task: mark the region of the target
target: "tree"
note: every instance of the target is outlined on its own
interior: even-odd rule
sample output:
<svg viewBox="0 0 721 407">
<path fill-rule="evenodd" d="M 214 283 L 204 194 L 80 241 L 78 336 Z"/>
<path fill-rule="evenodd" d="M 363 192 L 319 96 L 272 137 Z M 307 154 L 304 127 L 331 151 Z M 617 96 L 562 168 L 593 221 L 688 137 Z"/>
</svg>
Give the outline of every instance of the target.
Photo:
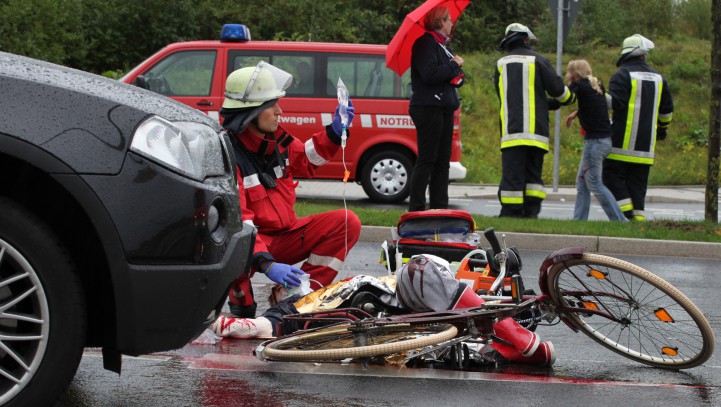
<svg viewBox="0 0 721 407">
<path fill-rule="evenodd" d="M 0 2 L 0 50 L 61 64 L 66 64 L 70 60 L 75 59 L 80 60 L 84 58 L 86 50 L 82 38 L 80 16 L 82 6 L 80 0 L 8 0 Z"/>
</svg>

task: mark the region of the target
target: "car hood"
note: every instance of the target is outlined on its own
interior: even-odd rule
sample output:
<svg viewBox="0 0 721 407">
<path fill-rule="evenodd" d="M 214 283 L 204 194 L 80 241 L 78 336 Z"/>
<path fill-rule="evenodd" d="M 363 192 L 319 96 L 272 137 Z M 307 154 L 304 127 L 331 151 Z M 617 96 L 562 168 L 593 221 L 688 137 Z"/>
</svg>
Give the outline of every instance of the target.
<svg viewBox="0 0 721 407">
<path fill-rule="evenodd" d="M 150 114 L 155 114 L 171 121 L 189 121 L 202 122 L 210 126 L 218 128 L 217 122 L 201 112 L 159 94 L 152 92 L 108 78 L 82 71 L 42 61 L 8 53 L 0 52 L 0 69 L 1 75 L 44 84 L 50 86 L 92 95 L 140 110 Z"/>
<path fill-rule="evenodd" d="M 25 141 L 51 154 L 78 173 L 114 174 L 120 171 L 131 141 L 134 130 L 140 122 L 151 115 L 156 115 L 177 124 L 183 129 L 183 122 L 192 122 L 206 125 L 218 132 L 222 129 L 217 122 L 201 112 L 158 94 L 108 78 L 38 60 L 7 53 L 0 52 L 0 138 L 5 135 Z"/>
</svg>

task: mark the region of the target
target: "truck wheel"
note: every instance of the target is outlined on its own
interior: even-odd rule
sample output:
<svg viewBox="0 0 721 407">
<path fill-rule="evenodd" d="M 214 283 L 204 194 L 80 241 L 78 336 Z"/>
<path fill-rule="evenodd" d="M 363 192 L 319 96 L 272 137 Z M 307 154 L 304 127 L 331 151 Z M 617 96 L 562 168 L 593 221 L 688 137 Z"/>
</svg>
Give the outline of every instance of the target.
<svg viewBox="0 0 721 407">
<path fill-rule="evenodd" d="M 61 241 L 37 216 L 7 198 L 0 196 L 0 406 L 30 406 L 53 405 L 61 393 L 65 390 L 75 374 L 81 359 L 86 336 L 86 310 L 81 285 L 72 260 L 65 250 Z"/>
<path fill-rule="evenodd" d="M 396 203 L 401 202 L 409 196 L 411 173 L 413 168 L 411 160 L 408 156 L 402 153 L 393 150 L 375 153 L 367 162 L 364 166 L 361 179 L 361 183 L 365 192 L 372 201 L 383 203 Z"/>
</svg>

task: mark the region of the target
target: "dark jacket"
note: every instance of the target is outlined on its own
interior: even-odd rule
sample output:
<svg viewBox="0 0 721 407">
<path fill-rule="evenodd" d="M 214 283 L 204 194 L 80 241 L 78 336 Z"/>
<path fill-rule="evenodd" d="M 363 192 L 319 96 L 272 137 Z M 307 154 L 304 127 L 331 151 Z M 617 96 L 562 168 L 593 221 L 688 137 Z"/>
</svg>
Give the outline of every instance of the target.
<svg viewBox="0 0 721 407">
<path fill-rule="evenodd" d="M 673 100 L 665 79 L 641 58 L 635 58 L 624 61 L 617 71 L 611 78 L 609 86 L 609 92 L 612 98 L 613 117 L 612 132 L 612 150 L 607 159 L 639 164 L 653 165 L 654 160 L 654 150 L 658 129 L 662 129 L 664 133 L 672 120 L 673 108 Z M 630 100 L 633 94 L 636 99 Z"/>
<path fill-rule="evenodd" d="M 410 102 L 410 107 L 438 107 L 451 110 L 455 110 L 461 105 L 456 88 L 450 84 L 451 80 L 462 73 L 460 66 L 449 56 L 441 45 L 429 33 L 425 33 L 415 41 L 412 49 L 411 72 L 412 95 Z"/>
<path fill-rule="evenodd" d="M 557 108 L 561 105 L 568 105 L 575 102 L 575 95 L 565 86 L 562 78 L 558 75 L 548 59 L 525 45 L 519 43 L 508 50 L 507 55 L 499 59 L 494 75 L 494 82 L 500 103 L 501 129 L 501 149 L 519 146 L 532 146 L 548 151 L 549 121 L 548 115 L 549 103 L 548 96 L 557 100 L 551 108 Z"/>
<path fill-rule="evenodd" d="M 589 79 L 581 79 L 570 84 L 569 88 L 576 96 L 578 103 L 578 116 L 581 126 L 585 130 L 585 139 L 598 139 L 610 137 L 611 133 L 611 127 L 605 95 L 598 93 L 592 86 Z M 605 92 L 603 85 L 599 83 L 602 92 Z"/>
</svg>

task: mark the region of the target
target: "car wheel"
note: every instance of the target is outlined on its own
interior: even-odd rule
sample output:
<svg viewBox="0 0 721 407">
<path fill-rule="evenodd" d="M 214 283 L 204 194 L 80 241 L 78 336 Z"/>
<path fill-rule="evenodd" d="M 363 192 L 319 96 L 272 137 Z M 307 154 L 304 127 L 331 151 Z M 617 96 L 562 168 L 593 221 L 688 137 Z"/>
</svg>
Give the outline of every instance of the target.
<svg viewBox="0 0 721 407">
<path fill-rule="evenodd" d="M 80 282 L 71 259 L 58 238 L 40 219 L 11 200 L 0 197 L 0 406 L 29 406 L 52 405 L 72 380 L 80 362 L 85 342 L 86 322 L 85 305 Z"/>
<path fill-rule="evenodd" d="M 406 155 L 397 151 L 381 151 L 373 155 L 364 166 L 361 181 L 364 190 L 371 200 L 384 203 L 394 203 L 401 202 L 409 196 L 412 165 L 411 159 Z"/>
</svg>

